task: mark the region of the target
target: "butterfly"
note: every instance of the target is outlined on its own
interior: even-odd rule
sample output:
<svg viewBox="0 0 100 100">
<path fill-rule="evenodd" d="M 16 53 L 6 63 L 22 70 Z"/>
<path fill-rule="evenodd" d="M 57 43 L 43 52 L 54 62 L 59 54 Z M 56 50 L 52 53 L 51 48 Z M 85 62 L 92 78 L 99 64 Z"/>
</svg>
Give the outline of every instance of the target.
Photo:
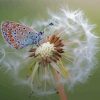
<svg viewBox="0 0 100 100">
<path fill-rule="evenodd" d="M 23 24 L 18 23 L 13 21 L 6 21 L 2 23 L 1 26 L 2 35 L 7 43 L 13 48 L 20 49 L 32 44 L 36 44 L 37 45 L 41 39 L 42 37 L 43 32 L 37 32 L 36 30 L 29 27 Z"/>
</svg>

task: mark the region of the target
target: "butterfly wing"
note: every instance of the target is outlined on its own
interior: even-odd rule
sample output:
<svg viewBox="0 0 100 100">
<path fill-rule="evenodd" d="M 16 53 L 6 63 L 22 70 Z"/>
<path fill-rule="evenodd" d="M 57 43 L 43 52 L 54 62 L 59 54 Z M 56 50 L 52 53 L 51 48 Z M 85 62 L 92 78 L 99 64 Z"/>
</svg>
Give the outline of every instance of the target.
<svg viewBox="0 0 100 100">
<path fill-rule="evenodd" d="M 2 34 L 6 42 L 12 47 L 18 49 L 23 48 L 29 45 L 34 44 L 34 41 L 37 42 L 36 38 L 38 37 L 37 31 L 34 30 L 24 25 L 14 22 L 6 21 L 7 22 L 3 22 L 1 26 L 2 32 Z"/>
</svg>

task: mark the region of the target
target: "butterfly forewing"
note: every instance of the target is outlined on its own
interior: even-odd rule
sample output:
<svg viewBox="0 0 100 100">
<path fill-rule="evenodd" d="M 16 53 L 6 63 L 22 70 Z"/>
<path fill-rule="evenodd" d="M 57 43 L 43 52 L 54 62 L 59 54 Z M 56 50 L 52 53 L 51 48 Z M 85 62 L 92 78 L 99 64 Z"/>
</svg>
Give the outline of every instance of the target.
<svg viewBox="0 0 100 100">
<path fill-rule="evenodd" d="M 34 41 L 38 42 L 36 41 L 36 37 L 39 35 L 37 35 L 37 31 L 34 30 L 25 25 L 14 22 L 6 21 L 7 22 L 3 22 L 1 26 L 2 32 L 2 34 L 6 42 L 12 47 L 18 49 L 23 48 L 29 45 L 34 44 Z"/>
</svg>

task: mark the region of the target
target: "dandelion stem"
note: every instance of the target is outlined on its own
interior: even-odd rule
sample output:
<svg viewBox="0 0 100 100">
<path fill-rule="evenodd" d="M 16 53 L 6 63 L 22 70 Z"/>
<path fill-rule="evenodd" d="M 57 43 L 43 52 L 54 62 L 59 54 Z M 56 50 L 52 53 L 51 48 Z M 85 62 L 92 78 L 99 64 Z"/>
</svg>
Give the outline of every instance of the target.
<svg viewBox="0 0 100 100">
<path fill-rule="evenodd" d="M 67 97 L 65 93 L 63 84 L 60 82 L 61 77 L 59 73 L 56 71 L 55 72 L 55 77 L 57 85 L 57 88 L 56 86 L 59 96 L 60 96 L 60 100 L 67 100 Z"/>
</svg>

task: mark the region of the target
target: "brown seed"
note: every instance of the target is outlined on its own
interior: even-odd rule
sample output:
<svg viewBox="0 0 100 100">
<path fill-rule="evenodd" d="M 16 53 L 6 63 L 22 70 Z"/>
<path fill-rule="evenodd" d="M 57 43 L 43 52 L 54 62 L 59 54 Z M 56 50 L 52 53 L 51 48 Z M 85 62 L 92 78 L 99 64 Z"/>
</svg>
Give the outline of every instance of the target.
<svg viewBox="0 0 100 100">
<path fill-rule="evenodd" d="M 28 56 L 30 57 L 34 57 L 35 55 L 35 53 L 33 53 Z"/>
<path fill-rule="evenodd" d="M 51 41 L 53 36 L 49 36 L 48 39 L 48 41 Z"/>
<path fill-rule="evenodd" d="M 54 57 L 50 57 L 51 60 L 55 62 L 57 62 L 57 61 Z"/>
<path fill-rule="evenodd" d="M 48 62 L 47 58 L 44 59 L 45 64 L 49 63 Z"/>
<path fill-rule="evenodd" d="M 58 46 L 63 47 L 65 45 L 62 43 Z"/>
<path fill-rule="evenodd" d="M 53 56 L 57 59 L 55 60 L 59 60 L 59 57 L 56 55 Z"/>
<path fill-rule="evenodd" d="M 61 57 L 61 56 L 59 52 L 54 52 L 55 56 L 56 54 L 60 59 Z"/>
<path fill-rule="evenodd" d="M 64 51 L 62 50 L 60 51 L 58 52 L 60 53 L 64 53 Z"/>
<path fill-rule="evenodd" d="M 55 50 L 59 51 L 57 52 L 64 50 L 60 47 L 56 47 Z"/>
<path fill-rule="evenodd" d="M 56 37 L 54 34 L 52 37 L 51 35 L 51 38 L 50 43 L 54 43 L 53 42 Z"/>
<path fill-rule="evenodd" d="M 53 45 L 56 47 L 63 47 L 64 45 L 64 44 L 60 42 L 60 43 Z"/>
<path fill-rule="evenodd" d="M 35 52 L 36 50 L 36 48 L 33 48 L 28 51 L 30 52 Z"/>
<path fill-rule="evenodd" d="M 58 39 L 54 44 L 57 45 L 63 41 Z"/>
<path fill-rule="evenodd" d="M 57 52 L 62 53 L 64 53 L 63 49 L 59 49 L 58 51 L 57 49 Z"/>
<path fill-rule="evenodd" d="M 41 59 L 40 63 L 43 67 L 45 64 L 44 59 Z"/>
<path fill-rule="evenodd" d="M 55 37 L 54 41 L 52 42 L 55 43 L 59 38 L 60 37 Z"/>
<path fill-rule="evenodd" d="M 47 62 L 50 63 L 51 61 L 49 57 L 47 57 Z"/>
</svg>

